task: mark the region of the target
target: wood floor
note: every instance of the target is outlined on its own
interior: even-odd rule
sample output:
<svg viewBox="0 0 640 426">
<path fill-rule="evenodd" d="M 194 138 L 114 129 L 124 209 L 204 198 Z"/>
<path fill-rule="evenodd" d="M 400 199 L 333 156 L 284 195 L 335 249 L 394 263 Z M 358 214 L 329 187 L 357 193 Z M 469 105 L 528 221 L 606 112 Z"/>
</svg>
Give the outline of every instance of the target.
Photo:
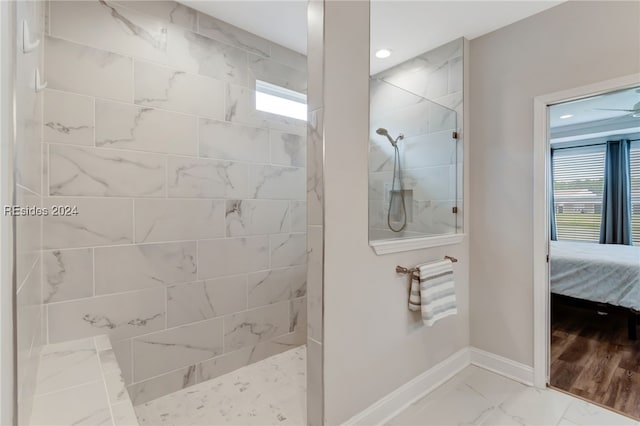
<svg viewBox="0 0 640 426">
<path fill-rule="evenodd" d="M 592 311 L 566 306 L 555 303 L 552 306 L 551 360 L 550 382 L 552 386 L 599 404 L 612 408 L 636 419 L 640 419 L 640 340 L 632 341 L 627 338 L 627 321 L 625 316 L 612 313 L 605 316 Z"/>
</svg>

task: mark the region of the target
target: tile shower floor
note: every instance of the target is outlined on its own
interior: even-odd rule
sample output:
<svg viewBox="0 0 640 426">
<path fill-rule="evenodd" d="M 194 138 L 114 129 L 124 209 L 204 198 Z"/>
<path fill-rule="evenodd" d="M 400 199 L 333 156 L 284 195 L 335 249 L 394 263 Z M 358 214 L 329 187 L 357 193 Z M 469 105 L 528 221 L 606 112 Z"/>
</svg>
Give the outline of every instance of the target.
<svg viewBox="0 0 640 426">
<path fill-rule="evenodd" d="M 140 425 L 306 425 L 306 346 L 301 346 L 224 375 L 135 407 L 136 412 Z"/>
</svg>

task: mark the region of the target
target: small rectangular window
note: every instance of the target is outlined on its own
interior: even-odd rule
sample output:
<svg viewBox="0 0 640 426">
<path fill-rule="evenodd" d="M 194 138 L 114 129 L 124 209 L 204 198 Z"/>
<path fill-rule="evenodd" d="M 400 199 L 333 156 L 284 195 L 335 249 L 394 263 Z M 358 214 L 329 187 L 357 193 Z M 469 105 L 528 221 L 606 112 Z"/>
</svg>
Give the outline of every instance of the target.
<svg viewBox="0 0 640 426">
<path fill-rule="evenodd" d="M 306 95 L 298 92 L 263 81 L 256 80 L 256 110 L 307 121 L 307 103 Z"/>
</svg>

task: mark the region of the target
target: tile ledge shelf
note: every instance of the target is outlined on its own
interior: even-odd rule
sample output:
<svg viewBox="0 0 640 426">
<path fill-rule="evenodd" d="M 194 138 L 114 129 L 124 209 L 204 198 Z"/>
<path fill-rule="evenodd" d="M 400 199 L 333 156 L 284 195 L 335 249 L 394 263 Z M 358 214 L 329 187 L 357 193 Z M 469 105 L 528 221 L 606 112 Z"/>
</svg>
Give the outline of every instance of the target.
<svg viewBox="0 0 640 426">
<path fill-rule="evenodd" d="M 370 241 L 369 244 L 377 255 L 381 255 L 407 251 L 457 244 L 462 242 L 466 235 L 463 233 L 461 234 L 454 234 L 426 237 L 412 238 L 393 240 Z"/>
</svg>

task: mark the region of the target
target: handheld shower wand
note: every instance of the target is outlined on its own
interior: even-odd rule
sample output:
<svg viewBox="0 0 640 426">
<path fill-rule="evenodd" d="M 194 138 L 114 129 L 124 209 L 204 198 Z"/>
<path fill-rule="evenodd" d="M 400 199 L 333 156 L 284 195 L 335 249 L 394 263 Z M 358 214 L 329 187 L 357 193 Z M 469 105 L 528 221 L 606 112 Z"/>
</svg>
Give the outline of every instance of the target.
<svg viewBox="0 0 640 426">
<path fill-rule="evenodd" d="M 386 136 L 387 138 L 390 142 L 393 147 L 396 147 L 398 141 L 404 139 L 404 135 L 402 133 L 394 140 L 389 134 L 387 129 L 383 128 L 378 128 L 375 132 L 379 135 Z"/>
<path fill-rule="evenodd" d="M 402 171 L 400 161 L 400 155 L 397 143 L 400 140 L 404 139 L 404 135 L 400 134 L 395 140 L 391 137 L 386 128 L 378 128 L 376 131 L 377 135 L 386 136 L 394 149 L 394 163 L 391 192 L 387 215 L 388 228 L 394 232 L 401 232 L 407 227 L 407 216 L 402 178 Z M 399 228 L 394 228 L 391 222 L 391 210 L 396 192 L 399 192 L 401 202 L 401 206 L 403 218 L 403 225 Z M 396 179 L 399 183 L 399 191 L 395 191 Z"/>
</svg>

